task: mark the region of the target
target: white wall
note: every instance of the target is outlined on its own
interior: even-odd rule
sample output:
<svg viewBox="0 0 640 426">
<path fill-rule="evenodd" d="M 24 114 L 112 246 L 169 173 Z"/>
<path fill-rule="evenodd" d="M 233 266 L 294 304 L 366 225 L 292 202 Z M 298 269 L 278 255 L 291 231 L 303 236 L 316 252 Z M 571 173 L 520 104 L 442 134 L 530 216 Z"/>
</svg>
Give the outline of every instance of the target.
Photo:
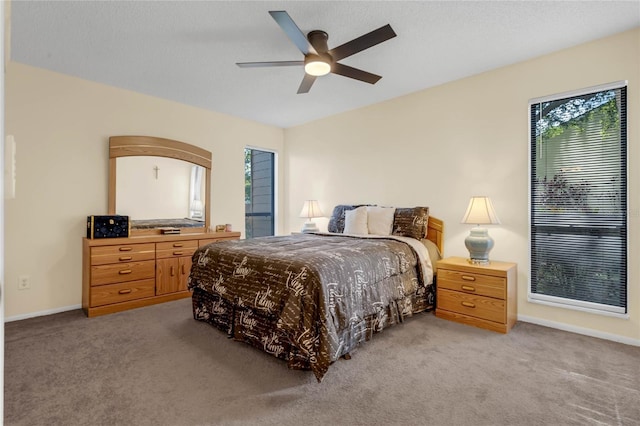
<svg viewBox="0 0 640 426">
<path fill-rule="evenodd" d="M 284 135 L 281 129 L 71 77 L 16 63 L 9 62 L 5 80 L 6 90 L 5 131 L 15 136 L 17 147 L 17 198 L 5 202 L 5 294 L 7 319 L 63 309 L 81 304 L 81 268 L 82 262 L 81 239 L 85 234 L 86 215 L 107 213 L 108 168 L 108 137 L 116 135 L 147 135 L 179 140 L 210 150 L 213 156 L 211 206 L 212 224 L 232 223 L 234 230 L 244 230 L 244 145 L 249 144 L 282 152 Z M 17 283 L 19 275 L 30 275 L 32 289 L 17 291 Z"/>
<path fill-rule="evenodd" d="M 640 197 L 638 179 L 640 138 L 638 118 L 640 99 L 640 28 L 618 35 L 381 103 L 286 130 L 286 190 L 288 194 L 287 229 L 296 231 L 304 222 L 297 215 L 305 199 L 318 199 L 325 214 L 329 215 L 335 204 L 368 202 L 401 207 L 424 205 L 431 207 L 431 214 L 445 221 L 445 255 L 468 256 L 463 241 L 470 227 L 459 223 L 471 195 L 489 195 L 503 224 L 492 228 L 490 232 L 496 242 L 492 258 L 518 262 L 518 314 L 524 319 L 624 341 L 640 344 L 640 264 L 634 261 L 640 254 L 639 217 Z M 621 319 L 534 304 L 527 301 L 528 278 L 528 99 L 586 87 L 628 79 L 628 117 L 630 218 L 629 283 L 629 319 Z M 317 222 L 326 229 L 327 219 Z"/>
</svg>

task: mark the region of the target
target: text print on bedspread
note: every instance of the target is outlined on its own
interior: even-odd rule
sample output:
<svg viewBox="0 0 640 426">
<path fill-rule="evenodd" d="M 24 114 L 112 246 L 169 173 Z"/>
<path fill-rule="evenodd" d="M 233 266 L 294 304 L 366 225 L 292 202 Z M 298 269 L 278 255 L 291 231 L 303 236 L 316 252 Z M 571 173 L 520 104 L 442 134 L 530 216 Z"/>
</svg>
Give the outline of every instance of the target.
<svg viewBox="0 0 640 426">
<path fill-rule="evenodd" d="M 262 291 L 258 291 L 255 297 L 254 306 L 258 309 L 267 311 L 267 313 L 272 313 L 276 303 L 270 299 L 272 299 L 272 291 L 268 284 L 266 289 Z"/>
<path fill-rule="evenodd" d="M 304 282 L 307 277 L 307 268 L 303 267 L 300 273 L 296 274 L 290 271 L 288 272 L 288 276 L 286 284 L 286 287 L 292 291 L 294 295 L 299 297 L 303 295 L 305 290 L 304 287 Z"/>
<path fill-rule="evenodd" d="M 225 327 L 230 334 L 237 323 L 235 339 L 256 342 L 266 352 L 288 360 L 291 368 L 310 368 L 321 381 L 330 364 L 368 339 L 373 334 L 413 313 L 413 298 L 418 291 L 425 293 L 423 259 L 411 245 L 394 237 L 373 239 L 344 236 L 315 234 L 221 242 L 201 247 L 194 253 L 189 288 L 210 293 L 217 307 L 197 305 L 194 291 L 194 317 L 214 323 L 220 328 Z M 213 315 L 215 319 L 206 318 L 206 314 Z"/>
<path fill-rule="evenodd" d="M 278 335 L 275 333 L 270 334 L 272 335 L 267 336 L 263 336 L 262 339 L 264 351 L 278 357 L 283 353 L 285 349 L 283 345 L 280 343 Z"/>
<path fill-rule="evenodd" d="M 240 263 L 236 263 L 237 266 L 234 270 L 233 274 L 235 277 L 239 277 L 243 278 L 250 274 L 251 273 L 251 269 L 246 266 L 247 262 L 247 257 L 245 256 Z"/>
</svg>

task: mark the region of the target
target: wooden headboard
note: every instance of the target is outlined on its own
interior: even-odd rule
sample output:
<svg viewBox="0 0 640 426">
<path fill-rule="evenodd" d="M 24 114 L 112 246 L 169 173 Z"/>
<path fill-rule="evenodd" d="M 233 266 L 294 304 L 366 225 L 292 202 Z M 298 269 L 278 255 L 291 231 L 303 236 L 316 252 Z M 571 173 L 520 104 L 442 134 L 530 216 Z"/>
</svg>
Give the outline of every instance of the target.
<svg viewBox="0 0 640 426">
<path fill-rule="evenodd" d="M 444 226 L 443 221 L 439 219 L 429 215 L 429 220 L 426 238 L 431 241 L 437 246 L 439 250 L 442 255 L 444 254 L 444 245 L 443 230 Z"/>
</svg>

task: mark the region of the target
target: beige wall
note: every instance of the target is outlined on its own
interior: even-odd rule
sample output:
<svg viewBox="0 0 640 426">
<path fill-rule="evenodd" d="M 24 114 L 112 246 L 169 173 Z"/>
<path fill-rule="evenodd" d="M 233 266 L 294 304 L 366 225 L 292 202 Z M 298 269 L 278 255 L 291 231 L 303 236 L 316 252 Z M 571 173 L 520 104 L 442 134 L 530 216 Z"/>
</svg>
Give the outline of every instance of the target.
<svg viewBox="0 0 640 426">
<path fill-rule="evenodd" d="M 11 62 L 6 71 L 5 113 L 6 133 L 15 136 L 17 147 L 17 173 L 16 198 L 5 202 L 5 297 L 7 318 L 63 309 L 81 304 L 81 239 L 85 234 L 86 215 L 107 213 L 108 137 L 114 135 L 150 135 L 183 141 L 210 150 L 213 155 L 211 216 L 213 224 L 231 223 L 235 230 L 244 230 L 244 185 L 243 150 L 246 144 L 283 152 L 283 133 L 281 129 L 199 109 Z M 20 275 L 29 275 L 32 289 L 19 291 L 16 284 Z"/>
<path fill-rule="evenodd" d="M 640 264 L 634 261 L 640 254 L 639 217 L 640 205 L 639 176 L 640 126 L 636 118 L 640 112 L 640 28 L 615 36 L 364 108 L 285 130 L 287 156 L 285 190 L 288 196 L 287 229 L 296 231 L 304 221 L 297 217 L 304 199 L 318 199 L 327 216 L 335 204 L 366 202 L 398 206 L 425 205 L 431 207 L 431 213 L 445 221 L 445 254 L 465 256 L 464 238 L 470 227 L 459 223 L 471 195 L 489 195 L 503 224 L 489 230 L 496 242 L 492 258 L 518 262 L 518 313 L 522 319 L 632 343 L 640 344 Z M 528 277 L 528 99 L 619 80 L 628 80 L 628 107 L 630 228 L 629 319 L 623 319 L 534 304 L 527 301 Z M 317 222 L 326 229 L 327 219 Z"/>
</svg>

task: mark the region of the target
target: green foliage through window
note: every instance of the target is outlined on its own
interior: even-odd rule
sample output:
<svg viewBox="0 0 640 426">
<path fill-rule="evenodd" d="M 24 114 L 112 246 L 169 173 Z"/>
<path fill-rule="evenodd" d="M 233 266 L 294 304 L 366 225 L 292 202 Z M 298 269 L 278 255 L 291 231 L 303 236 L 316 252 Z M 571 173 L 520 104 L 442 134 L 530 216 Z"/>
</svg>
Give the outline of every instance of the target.
<svg viewBox="0 0 640 426">
<path fill-rule="evenodd" d="M 538 109 L 536 116 L 541 116 L 536 124 L 536 136 L 542 136 L 546 139 L 550 139 L 562 134 L 566 129 L 575 129 L 584 133 L 588 123 L 592 122 L 595 114 L 599 113 L 601 132 L 603 136 L 619 127 L 619 118 L 615 91 L 611 90 L 587 96 L 542 103 L 538 108 L 542 108 L 542 112 Z"/>
<path fill-rule="evenodd" d="M 244 156 L 245 160 L 244 164 L 245 180 L 245 204 L 251 204 L 251 149 L 244 149 Z"/>
</svg>

